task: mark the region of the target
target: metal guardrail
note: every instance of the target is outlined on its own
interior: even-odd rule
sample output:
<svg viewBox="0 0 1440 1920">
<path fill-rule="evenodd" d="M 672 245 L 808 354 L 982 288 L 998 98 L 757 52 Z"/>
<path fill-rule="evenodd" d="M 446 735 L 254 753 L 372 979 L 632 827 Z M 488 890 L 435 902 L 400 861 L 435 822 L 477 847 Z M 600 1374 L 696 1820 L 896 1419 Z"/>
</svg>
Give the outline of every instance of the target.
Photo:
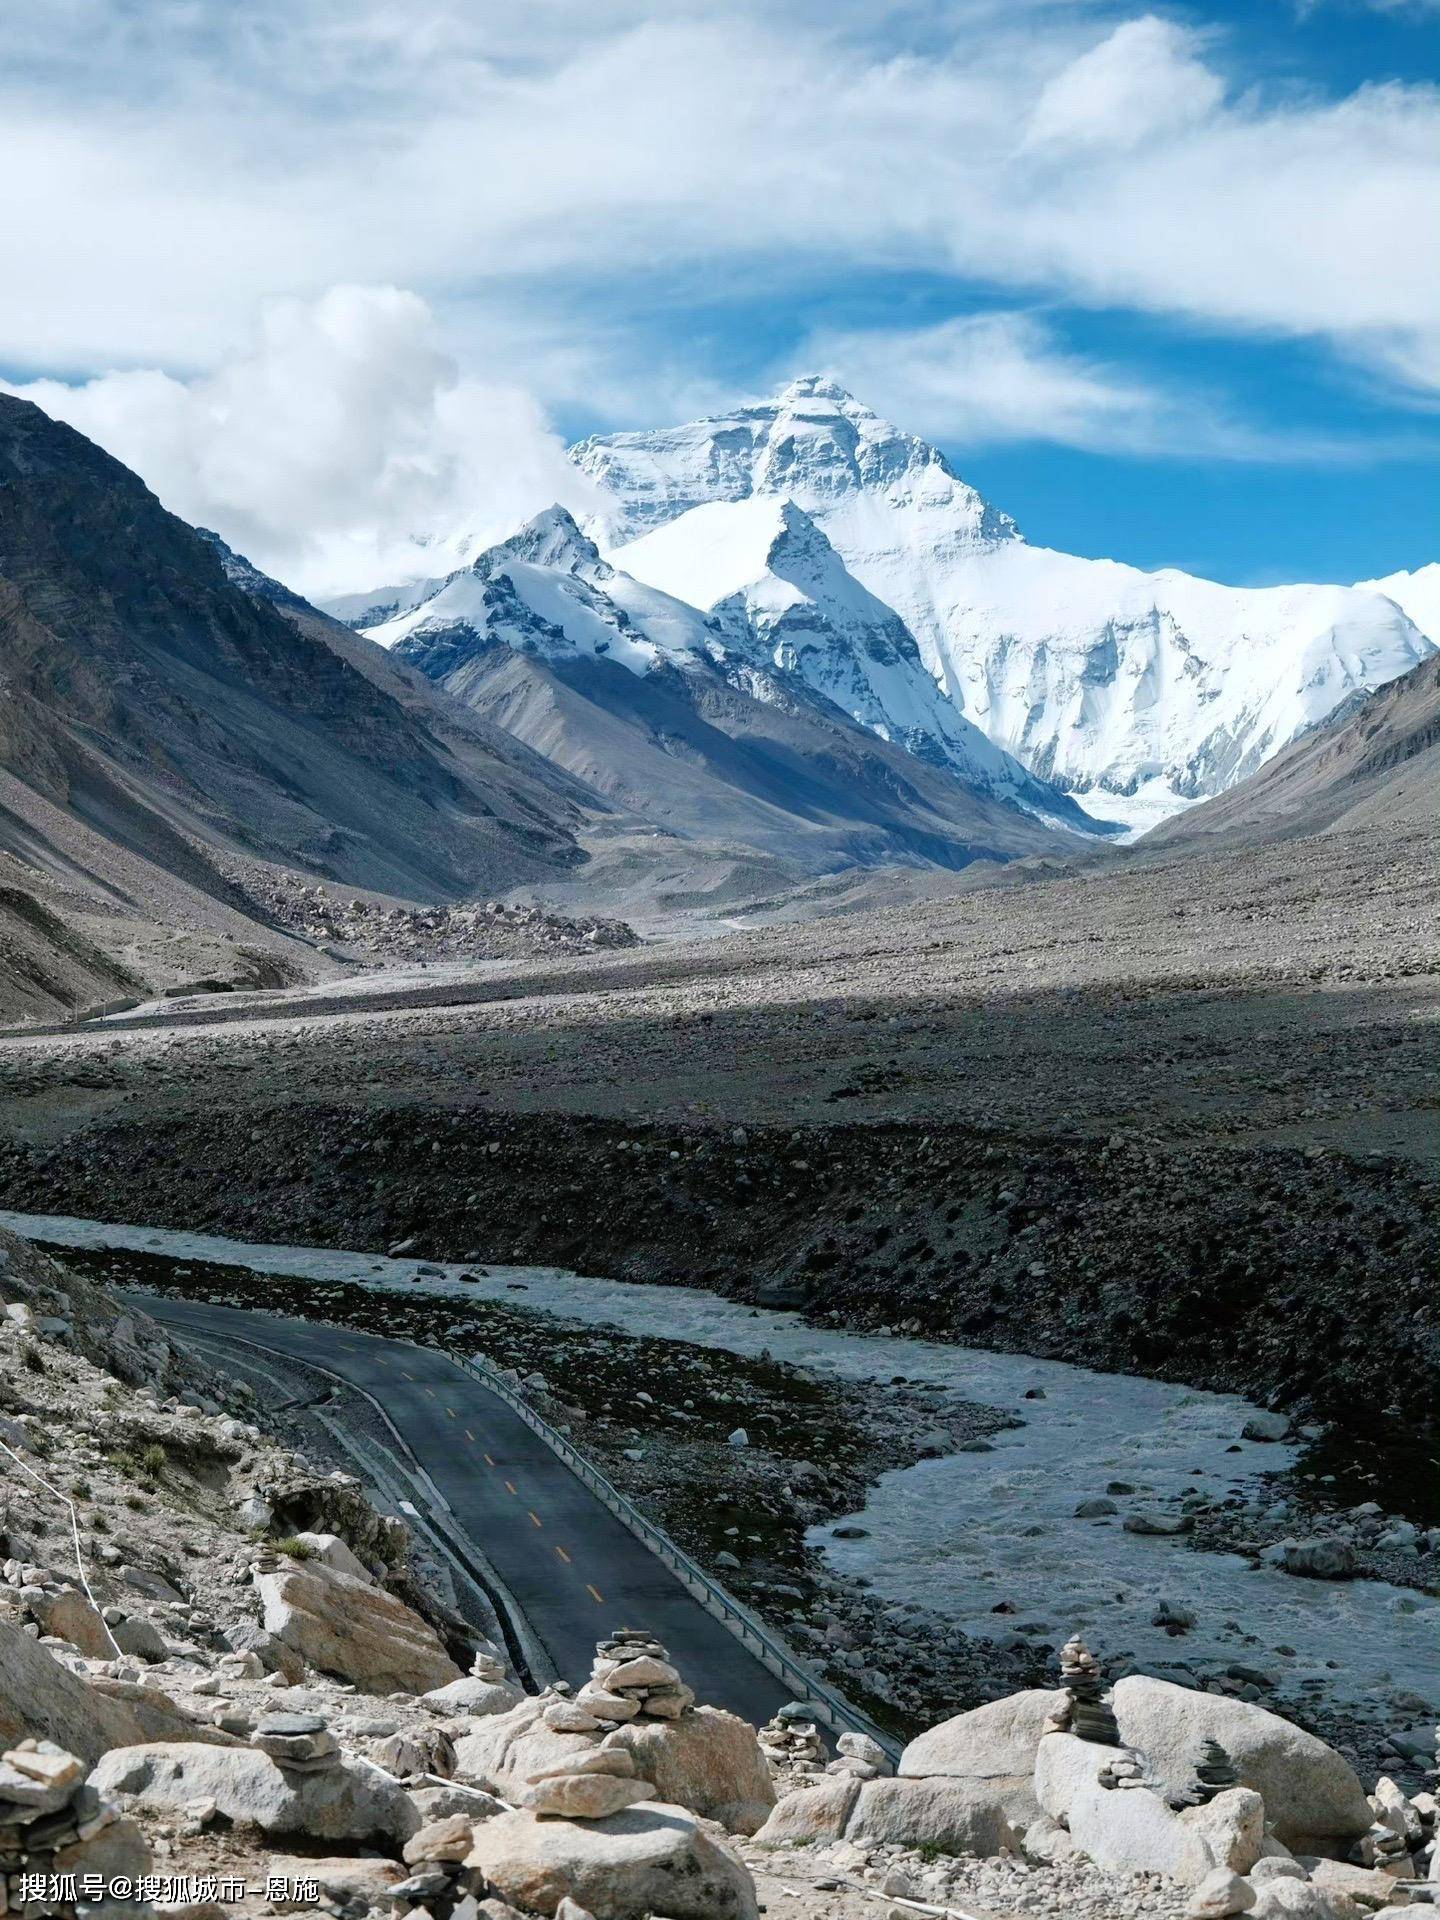
<svg viewBox="0 0 1440 1920">
<path fill-rule="evenodd" d="M 640 1512 L 580 1451 L 546 1420 L 492 1366 L 467 1356 L 450 1356 L 506 1402 L 633 1534 L 664 1562 L 694 1596 L 768 1670 L 796 1691 L 796 1699 L 805 1703 L 815 1719 L 836 1733 L 854 1731 L 874 1740 L 893 1762 L 898 1762 L 902 1746 L 827 1683 L 812 1674 L 793 1651 Z"/>
</svg>

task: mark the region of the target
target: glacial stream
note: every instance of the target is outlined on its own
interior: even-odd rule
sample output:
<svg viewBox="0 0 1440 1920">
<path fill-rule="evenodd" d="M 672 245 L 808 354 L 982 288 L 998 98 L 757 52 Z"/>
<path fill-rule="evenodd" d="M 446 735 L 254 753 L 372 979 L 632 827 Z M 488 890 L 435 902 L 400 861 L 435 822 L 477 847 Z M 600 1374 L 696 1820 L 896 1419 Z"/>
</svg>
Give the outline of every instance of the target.
<svg viewBox="0 0 1440 1920">
<path fill-rule="evenodd" d="M 864 1577 L 884 1600 L 923 1603 L 974 1634 L 995 1638 L 1027 1625 L 1053 1640 L 1079 1628 L 1109 1657 L 1129 1656 L 1150 1668 L 1205 1670 L 1232 1660 L 1274 1676 L 1287 1695 L 1322 1689 L 1327 1700 L 1403 1726 L 1425 1720 L 1416 1695 L 1436 1706 L 1440 1602 L 1376 1581 L 1331 1582 L 1297 1579 L 1234 1554 L 1194 1551 L 1181 1539 L 1124 1532 L 1124 1514 L 1170 1501 L 1185 1490 L 1241 1491 L 1294 1459 L 1292 1448 L 1240 1438 L 1252 1408 L 1237 1397 L 1059 1363 L 908 1338 L 812 1328 L 792 1312 L 751 1309 L 703 1291 L 587 1278 L 551 1268 L 459 1265 L 310 1248 L 242 1243 L 217 1236 L 0 1211 L 0 1227 L 56 1247 L 126 1250 L 247 1268 L 296 1285 L 341 1282 L 472 1301 L 489 1300 L 583 1324 L 774 1359 L 882 1389 L 897 1375 L 943 1388 L 936 1396 L 1000 1407 L 1026 1424 L 993 1436 L 991 1452 L 959 1452 L 886 1474 L 850 1525 L 864 1532 L 837 1538 L 831 1521 L 811 1535 L 838 1571 Z M 1130 1484 L 1115 1517 L 1077 1519 L 1076 1503 L 1105 1494 L 1111 1480 Z M 1161 1598 L 1195 1615 L 1193 1631 L 1174 1639 L 1152 1621 Z"/>
</svg>

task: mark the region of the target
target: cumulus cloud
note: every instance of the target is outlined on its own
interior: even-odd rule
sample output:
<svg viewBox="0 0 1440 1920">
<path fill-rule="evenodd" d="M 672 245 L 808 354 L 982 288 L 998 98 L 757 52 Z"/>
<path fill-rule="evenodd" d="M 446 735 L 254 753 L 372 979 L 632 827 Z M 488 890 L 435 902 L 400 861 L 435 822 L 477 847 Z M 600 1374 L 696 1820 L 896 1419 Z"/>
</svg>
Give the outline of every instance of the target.
<svg viewBox="0 0 1440 1920">
<path fill-rule="evenodd" d="M 478 542 L 485 545 L 557 498 L 581 512 L 593 503 L 533 398 L 512 384 L 464 375 L 439 345 L 434 317 L 418 295 L 388 287 L 337 286 L 313 301 L 279 300 L 265 307 L 255 340 L 243 351 L 206 374 L 184 381 L 159 370 L 120 370 L 73 385 L 48 378 L 9 387 L 76 427 L 140 473 L 167 506 L 191 522 L 212 527 L 266 570 L 314 597 L 444 571 Z"/>
<path fill-rule="evenodd" d="M 908 268 L 975 276 L 1025 293 L 1165 313 L 1233 331 L 1323 339 L 1356 356 L 1383 342 L 1379 367 L 1424 365 L 1440 300 L 1440 256 L 1424 244 L 1440 193 L 1440 104 L 1433 89 L 1382 84 L 1343 97 L 1265 88 L 1226 67 L 1227 45 L 1148 13 L 1120 21 L 1096 0 L 914 0 L 881 10 L 860 0 L 679 0 L 661 10 L 629 0 L 547 0 L 509 11 L 458 0 L 259 0 L 243 8 L 200 9 L 174 0 L 55 0 L 20 23 L 0 83 L 0 159 L 7 183 L 7 285 L 0 355 L 37 368 L 147 360 L 197 365 L 238 349 L 237 321 L 265 294 L 382 278 L 440 300 L 541 293 L 582 327 L 641 275 L 681 292 L 743 275 Z"/>
</svg>

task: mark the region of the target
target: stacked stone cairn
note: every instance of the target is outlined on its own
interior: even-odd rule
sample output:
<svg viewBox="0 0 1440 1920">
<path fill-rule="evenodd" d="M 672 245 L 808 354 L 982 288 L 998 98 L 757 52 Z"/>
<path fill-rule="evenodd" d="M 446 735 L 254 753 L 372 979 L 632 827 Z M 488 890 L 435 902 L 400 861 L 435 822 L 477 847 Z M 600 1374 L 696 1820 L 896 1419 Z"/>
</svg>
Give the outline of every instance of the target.
<svg viewBox="0 0 1440 1920">
<path fill-rule="evenodd" d="M 817 1723 L 792 1717 L 783 1710 L 758 1730 L 758 1741 L 773 1774 L 780 1779 L 796 1779 L 797 1784 L 807 1777 L 824 1775 L 826 1765 L 826 1754 Z"/>
<path fill-rule="evenodd" d="M 277 1711 L 264 1715 L 250 1737 L 250 1744 L 263 1752 L 285 1772 L 293 1774 L 308 1774 L 337 1770 L 342 1764 L 339 1744 L 320 1715 L 309 1712 Z"/>
<path fill-rule="evenodd" d="M 1410 1879 L 1417 1874 L 1417 1858 L 1434 1832 L 1433 1796 L 1422 1796 L 1422 1805 L 1417 1806 L 1392 1779 L 1381 1777 L 1369 1799 L 1375 1822 L 1356 1844 L 1351 1856 L 1354 1863 L 1400 1878 Z"/>
<path fill-rule="evenodd" d="M 1119 1729 L 1112 1711 L 1103 1698 L 1104 1680 L 1101 1664 L 1077 1634 L 1062 1647 L 1060 1657 L 1061 1683 L 1068 1695 L 1067 1730 L 1079 1738 L 1099 1745 L 1121 1747 Z"/>
<path fill-rule="evenodd" d="M 20 1914 L 31 1910 L 20 1898 L 23 1877 L 75 1875 L 97 1872 L 133 1875 L 150 1867 L 150 1852 L 138 1828 L 85 1782 L 86 1768 L 80 1759 L 50 1741 L 29 1739 L 0 1755 L 0 1913 Z"/>
<path fill-rule="evenodd" d="M 620 1629 L 598 1644 L 590 1678 L 576 1693 L 573 1705 L 597 1721 L 625 1722 L 640 1718 L 677 1719 L 692 1706 L 696 1697 L 669 1660 L 668 1652 L 651 1633 L 635 1629 Z"/>
<path fill-rule="evenodd" d="M 658 1798 L 655 1783 L 637 1776 L 635 1760 L 614 1732 L 605 1735 L 598 1747 L 584 1750 L 530 1777 L 523 1805 L 539 1816 L 583 1821 L 602 1819 L 638 1802 Z"/>
<path fill-rule="evenodd" d="M 1195 1780 L 1188 1797 L 1187 1805 L 1205 1805 L 1222 1793 L 1240 1784 L 1239 1776 L 1225 1747 L 1213 1738 L 1206 1738 L 1201 1743 L 1195 1766 Z"/>
<path fill-rule="evenodd" d="M 825 1769 L 828 1775 L 854 1778 L 863 1781 L 890 1776 L 894 1769 L 884 1749 L 873 1739 L 861 1733 L 846 1730 L 836 1740 L 837 1756 Z"/>
<path fill-rule="evenodd" d="M 477 1910 L 474 1902 L 490 1891 L 482 1874 L 463 1865 L 473 1843 L 473 1821 L 465 1814 L 453 1814 L 423 1826 L 404 1844 L 403 1859 L 413 1872 L 389 1890 L 388 1897 L 398 1914 L 407 1914 L 417 1909 L 434 1920 L 448 1920 L 468 1900 L 463 1913 L 473 1915 Z"/>
</svg>

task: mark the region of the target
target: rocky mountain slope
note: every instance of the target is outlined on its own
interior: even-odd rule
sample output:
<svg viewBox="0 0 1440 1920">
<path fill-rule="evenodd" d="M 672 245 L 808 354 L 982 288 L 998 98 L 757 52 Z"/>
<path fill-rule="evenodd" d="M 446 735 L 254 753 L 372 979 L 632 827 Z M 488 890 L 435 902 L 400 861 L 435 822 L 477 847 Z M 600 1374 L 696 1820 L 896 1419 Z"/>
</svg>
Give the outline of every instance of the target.
<svg viewBox="0 0 1440 1920">
<path fill-rule="evenodd" d="M 676 529 L 664 549 L 667 590 L 702 606 L 709 598 L 710 519 L 689 517 L 757 498 L 789 502 L 814 520 L 851 573 L 908 627 L 930 672 L 956 708 L 1035 773 L 1084 796 L 1097 815 L 1122 813 L 1140 825 L 1236 783 L 1357 689 L 1370 689 L 1409 669 L 1433 646 L 1392 599 L 1374 589 L 1310 586 L 1236 590 L 1171 570 L 1153 573 L 1031 546 L 1012 520 L 959 479 L 936 448 L 891 426 L 831 381 L 807 375 L 769 400 L 679 428 L 596 436 L 572 448 L 572 457 L 613 503 L 596 519 L 595 534 L 615 564 L 644 574 L 656 529 L 689 522 L 693 539 Z"/>
<path fill-rule="evenodd" d="M 276 866 L 403 899 L 464 899 L 569 868 L 584 858 L 574 835 L 595 800 L 509 739 L 437 710 L 445 704 L 418 676 L 407 676 L 292 597 L 231 579 L 219 545 L 165 512 L 132 472 L 28 403 L 0 395 L 0 671 L 8 694 L 0 715 L 0 955 L 15 984 L 6 1011 L 53 1006 L 154 983 L 179 975 L 218 968 L 257 983 L 315 970 L 315 956 L 257 915 L 247 880 Z"/>
<path fill-rule="evenodd" d="M 1440 795 L 1440 656 L 1433 656 L 1373 693 L 1353 696 L 1244 783 L 1160 828 L 1154 841 L 1182 845 L 1216 837 L 1226 841 L 1290 838 L 1321 832 L 1375 832 L 1380 829 L 1433 838 Z"/>
<path fill-rule="evenodd" d="M 767 858 L 771 886 L 851 862 L 961 866 L 979 857 L 1002 859 L 1080 844 L 1054 828 L 1089 824 L 1068 797 L 1038 781 L 961 719 L 948 717 L 901 624 L 852 581 L 817 531 L 796 514 L 759 541 L 756 568 L 774 547 L 810 591 L 788 587 L 789 611 L 734 597 L 712 617 L 607 563 L 565 510 L 553 508 L 443 582 L 417 606 L 367 630 L 370 638 L 434 680 L 466 708 L 507 731 L 627 810 L 694 844 L 696 866 L 717 841 Z M 871 683 L 888 679 L 914 717 L 901 742 Z"/>
</svg>

